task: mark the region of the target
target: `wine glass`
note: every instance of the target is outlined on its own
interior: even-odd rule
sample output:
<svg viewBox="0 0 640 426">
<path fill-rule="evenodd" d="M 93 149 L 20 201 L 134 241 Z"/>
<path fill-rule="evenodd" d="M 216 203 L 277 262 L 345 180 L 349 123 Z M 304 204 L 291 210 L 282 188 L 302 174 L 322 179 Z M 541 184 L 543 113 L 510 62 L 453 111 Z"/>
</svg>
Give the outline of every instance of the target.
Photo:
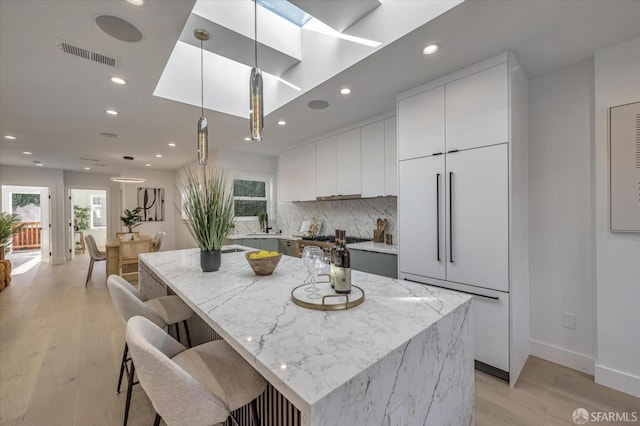
<svg viewBox="0 0 640 426">
<path fill-rule="evenodd" d="M 302 258 L 305 266 L 311 275 L 311 291 L 308 297 L 311 299 L 316 299 L 321 297 L 317 288 L 315 285 L 317 276 L 323 269 L 325 265 L 325 258 L 323 250 L 317 246 L 306 246 L 303 251 Z"/>
</svg>

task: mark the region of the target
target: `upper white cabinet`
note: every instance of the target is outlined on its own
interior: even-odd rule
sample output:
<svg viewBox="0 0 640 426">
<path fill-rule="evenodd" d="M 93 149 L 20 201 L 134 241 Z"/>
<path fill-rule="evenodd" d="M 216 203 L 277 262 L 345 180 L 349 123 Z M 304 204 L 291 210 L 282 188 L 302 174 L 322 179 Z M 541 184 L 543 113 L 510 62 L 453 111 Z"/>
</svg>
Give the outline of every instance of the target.
<svg viewBox="0 0 640 426">
<path fill-rule="evenodd" d="M 336 136 L 316 141 L 316 196 L 321 197 L 331 196 L 337 194 L 337 141 Z"/>
<path fill-rule="evenodd" d="M 508 142 L 509 138 L 508 83 L 508 73 L 507 62 L 493 67 L 480 71 L 452 82 L 445 85 L 446 99 L 446 150 L 459 150 Z"/>
<path fill-rule="evenodd" d="M 398 116 L 397 123 L 399 140 L 403 142 L 398 146 L 398 159 L 403 160 L 421 157 L 444 151 L 445 147 L 445 92 L 444 87 L 440 86 L 398 101 Z"/>
<path fill-rule="evenodd" d="M 361 194 L 362 189 L 361 178 L 361 132 L 359 128 L 337 135 L 337 173 L 336 171 L 337 180 L 336 187 L 337 195 L 342 195 Z"/>
<path fill-rule="evenodd" d="M 316 144 L 308 144 L 280 154 L 279 159 L 279 202 L 305 201 L 316 200 Z"/>
<path fill-rule="evenodd" d="M 382 195 L 387 196 L 394 196 L 398 195 L 397 178 L 398 173 L 397 150 L 397 121 L 395 116 L 384 120 L 384 129 L 385 133 L 384 137 L 385 143 L 385 166 L 384 191 Z"/>
<path fill-rule="evenodd" d="M 316 142 L 279 154 L 279 196 L 281 202 L 303 201 L 314 200 L 318 197 L 329 197 L 341 195 L 360 195 L 364 197 L 397 196 L 397 132 L 396 117 L 384 119 L 332 136 L 321 139 Z"/>
<path fill-rule="evenodd" d="M 381 191 L 384 191 L 385 185 L 385 161 L 386 157 L 385 140 L 385 120 L 381 120 L 361 128 L 361 140 L 362 178 L 362 197 L 371 197 L 381 195 Z"/>
</svg>

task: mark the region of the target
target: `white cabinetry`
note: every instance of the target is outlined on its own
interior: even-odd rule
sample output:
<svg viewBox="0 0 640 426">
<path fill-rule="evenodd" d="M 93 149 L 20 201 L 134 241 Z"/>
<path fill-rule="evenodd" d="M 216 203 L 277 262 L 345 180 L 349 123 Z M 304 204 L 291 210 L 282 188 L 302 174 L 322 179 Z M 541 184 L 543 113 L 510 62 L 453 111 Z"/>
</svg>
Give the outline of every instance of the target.
<svg viewBox="0 0 640 426">
<path fill-rule="evenodd" d="M 446 155 L 446 167 L 445 198 L 447 230 L 446 234 L 447 246 L 447 280 L 507 292 L 508 286 L 508 154 L 506 143 L 479 149 L 466 150 Z"/>
<path fill-rule="evenodd" d="M 435 153 L 442 153 L 444 148 L 445 124 L 445 118 L 444 85 L 414 95 L 398 101 L 398 137 L 401 142 L 398 146 L 398 160 L 403 160 L 431 155 Z"/>
<path fill-rule="evenodd" d="M 308 144 L 280 154 L 279 159 L 279 202 L 305 201 L 316 200 L 316 165 L 315 152 L 316 148 L 315 144 Z"/>
<path fill-rule="evenodd" d="M 336 136 L 316 141 L 316 196 L 322 197 L 335 195 L 337 190 L 337 163 Z"/>
<path fill-rule="evenodd" d="M 362 189 L 361 182 L 361 150 L 360 127 L 359 128 L 337 135 L 337 173 L 336 171 L 337 180 L 336 187 L 337 195 L 342 195 L 361 194 Z"/>
<path fill-rule="evenodd" d="M 333 136 L 323 138 L 313 143 L 279 154 L 279 202 L 305 201 L 314 200 L 318 197 L 360 195 L 365 198 L 397 195 L 397 154 L 396 117 L 383 119 Z"/>
<path fill-rule="evenodd" d="M 397 196 L 398 192 L 397 183 L 398 164 L 397 159 L 397 121 L 395 116 L 384 120 L 385 160 L 385 166 L 384 191 L 381 195 L 388 196 Z"/>
<path fill-rule="evenodd" d="M 372 197 L 380 195 L 385 187 L 385 121 L 381 120 L 361 128 L 362 190 L 362 197 Z"/>
<path fill-rule="evenodd" d="M 508 376 L 511 384 L 515 383 L 528 354 L 528 264 L 521 259 L 528 259 L 528 221 L 513 217 L 514 212 L 527 212 L 527 190 L 526 121 L 526 77 L 511 55 L 505 53 L 403 94 L 398 98 L 399 206 L 399 278 L 441 286 L 477 295 L 474 299 L 477 366 L 503 377 Z"/>
<path fill-rule="evenodd" d="M 446 138 L 447 150 L 458 149 L 460 150 L 500 143 L 508 142 L 509 138 L 508 134 L 509 128 L 508 95 L 507 64 L 503 63 L 459 79 L 445 86 L 446 94 Z"/>
</svg>

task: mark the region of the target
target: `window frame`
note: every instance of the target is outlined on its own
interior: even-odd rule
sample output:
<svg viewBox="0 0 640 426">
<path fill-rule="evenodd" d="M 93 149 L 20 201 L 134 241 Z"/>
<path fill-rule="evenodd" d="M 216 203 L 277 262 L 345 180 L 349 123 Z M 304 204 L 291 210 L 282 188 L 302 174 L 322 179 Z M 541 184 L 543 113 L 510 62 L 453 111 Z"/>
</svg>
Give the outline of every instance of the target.
<svg viewBox="0 0 640 426">
<path fill-rule="evenodd" d="M 90 218 L 90 229 L 106 229 L 107 225 L 106 199 L 106 195 L 90 194 L 90 205 L 91 209 Z M 104 226 L 94 226 L 94 210 L 98 208 L 102 211 L 103 215 L 103 220 L 105 224 Z M 94 204 L 94 197 L 101 198 L 104 200 L 104 204 Z"/>
<path fill-rule="evenodd" d="M 235 209 L 235 200 L 244 201 L 261 201 L 265 200 L 267 205 L 266 212 L 271 218 L 274 218 L 274 187 L 273 183 L 276 177 L 270 174 L 256 173 L 251 173 L 236 171 L 231 173 L 231 189 L 232 195 L 235 181 L 238 180 L 259 181 L 265 183 L 265 197 L 255 197 L 237 196 L 233 195 L 234 205 L 234 211 Z M 258 216 L 236 216 L 236 221 L 258 221 Z"/>
</svg>

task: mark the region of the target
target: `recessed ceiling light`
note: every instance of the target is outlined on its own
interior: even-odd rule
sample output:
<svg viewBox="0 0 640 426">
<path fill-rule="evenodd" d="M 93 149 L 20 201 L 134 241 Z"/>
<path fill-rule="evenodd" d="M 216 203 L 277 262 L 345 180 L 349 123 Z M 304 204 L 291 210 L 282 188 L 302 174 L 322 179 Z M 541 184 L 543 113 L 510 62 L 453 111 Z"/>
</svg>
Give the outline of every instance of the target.
<svg viewBox="0 0 640 426">
<path fill-rule="evenodd" d="M 285 126 L 286 125 L 286 121 L 282 120 L 278 121 L 277 124 L 281 126 Z"/>
<path fill-rule="evenodd" d="M 434 44 L 430 44 L 426 46 L 423 50 L 423 54 L 428 55 L 434 54 L 435 53 L 439 50 L 440 46 L 439 44 L 435 43 Z"/>
<path fill-rule="evenodd" d="M 23 154 L 26 155 L 32 155 L 32 152 L 26 151 L 24 151 Z"/>
<path fill-rule="evenodd" d="M 110 80 L 114 83 L 119 85 L 123 85 L 127 84 L 127 81 L 125 79 L 118 77 L 112 76 L 114 77 L 110 77 Z"/>
<path fill-rule="evenodd" d="M 156 154 L 155 157 L 160 158 L 162 158 L 162 155 L 160 154 Z"/>
<path fill-rule="evenodd" d="M 4 138 L 10 140 L 15 140 L 16 138 L 15 136 L 9 135 L 5 135 Z"/>
<path fill-rule="evenodd" d="M 151 164 L 148 163 L 144 165 L 147 167 L 151 167 Z"/>
<path fill-rule="evenodd" d="M 177 146 L 176 145 L 175 143 L 169 143 L 168 146 L 173 147 Z"/>
<path fill-rule="evenodd" d="M 41 163 L 36 163 L 37 166 L 43 166 L 43 164 Z"/>
<path fill-rule="evenodd" d="M 84 170 L 91 170 L 91 168 L 89 167 L 84 167 Z"/>
<path fill-rule="evenodd" d="M 117 111 L 109 109 L 110 110 L 106 110 L 105 112 L 110 115 L 115 115 L 113 116 L 120 114 Z"/>
<path fill-rule="evenodd" d="M 345 95 L 347 95 L 351 93 L 351 89 L 346 87 L 341 89 L 340 90 L 340 94 Z"/>
<path fill-rule="evenodd" d="M 246 137 L 245 136 L 244 141 L 250 141 L 251 140 L 250 137 Z"/>
<path fill-rule="evenodd" d="M 125 0 L 129 3 L 135 6 L 140 6 L 144 5 L 144 0 Z"/>
</svg>

